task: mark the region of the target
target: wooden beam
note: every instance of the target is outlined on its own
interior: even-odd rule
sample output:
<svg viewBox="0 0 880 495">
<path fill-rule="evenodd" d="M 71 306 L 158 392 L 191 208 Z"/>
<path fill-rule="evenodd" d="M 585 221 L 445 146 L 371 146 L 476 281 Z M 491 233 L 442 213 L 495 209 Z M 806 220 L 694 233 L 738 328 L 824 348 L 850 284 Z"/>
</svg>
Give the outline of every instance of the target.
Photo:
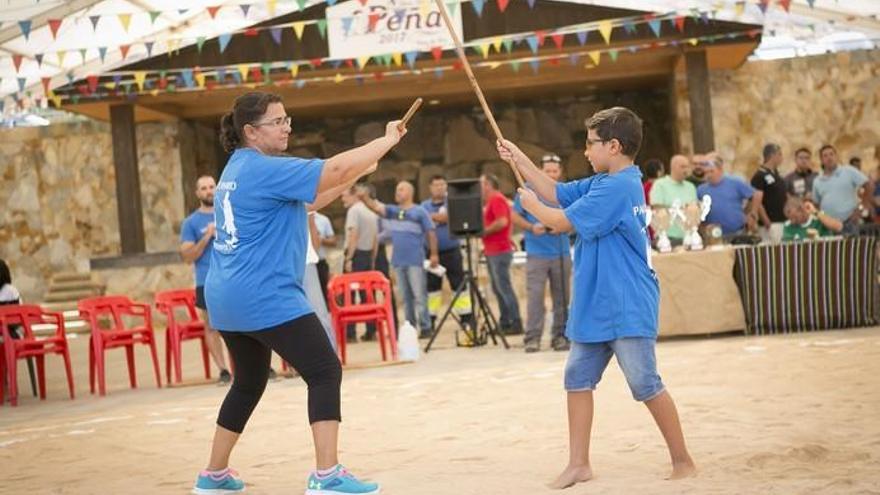
<svg viewBox="0 0 880 495">
<path fill-rule="evenodd" d="M 705 153 L 715 149 L 710 86 L 710 77 L 706 51 L 692 51 L 685 54 L 686 71 L 693 140 L 693 152 L 698 153 Z"/>
<path fill-rule="evenodd" d="M 145 240 L 136 143 L 134 107 L 131 103 L 110 106 L 111 135 L 112 140 L 116 187 L 116 194 L 121 250 L 123 255 L 141 253 L 145 252 Z"/>
</svg>

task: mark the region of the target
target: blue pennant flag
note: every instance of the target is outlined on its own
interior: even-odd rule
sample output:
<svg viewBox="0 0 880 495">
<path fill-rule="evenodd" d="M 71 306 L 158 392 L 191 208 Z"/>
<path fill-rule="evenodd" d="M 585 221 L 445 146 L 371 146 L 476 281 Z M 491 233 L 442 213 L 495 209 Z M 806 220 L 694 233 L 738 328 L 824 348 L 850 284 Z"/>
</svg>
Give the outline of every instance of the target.
<svg viewBox="0 0 880 495">
<path fill-rule="evenodd" d="M 531 60 L 529 63 L 533 72 L 536 74 L 538 73 L 538 70 L 540 63 L 538 60 Z"/>
<path fill-rule="evenodd" d="M 281 45 L 282 29 L 281 27 L 274 27 L 270 29 L 270 34 L 272 38 L 276 45 Z"/>
<path fill-rule="evenodd" d="M 347 37 L 349 33 L 353 22 L 353 17 L 349 16 L 345 17 L 343 17 L 342 20 L 343 32 Z"/>
<path fill-rule="evenodd" d="M 29 39 L 30 31 L 31 33 L 32 21 L 30 20 L 23 20 L 18 22 L 21 31 L 26 41 Z"/>
<path fill-rule="evenodd" d="M 481 17 L 484 6 L 485 0 L 471 0 L 471 4 L 474 10 L 478 17 Z"/>
<path fill-rule="evenodd" d="M 660 37 L 662 21 L 658 19 L 653 19 L 648 21 L 649 26 L 652 31 L 656 37 Z"/>
<path fill-rule="evenodd" d="M 579 45 L 583 46 L 585 43 L 587 39 L 588 33 L 587 31 L 584 31 L 576 33 L 576 35 Z"/>
<path fill-rule="evenodd" d="M 538 41 L 537 36 L 529 36 L 526 40 L 532 53 L 537 53 L 538 49 Z"/>
<path fill-rule="evenodd" d="M 418 56 L 418 52 L 416 51 L 405 52 L 405 57 L 408 65 L 411 70 L 414 68 L 415 62 Z"/>
<path fill-rule="evenodd" d="M 227 47 L 231 39 L 232 35 L 228 33 L 218 35 L 218 41 L 221 55 Z"/>
<path fill-rule="evenodd" d="M 105 60 L 107 52 L 107 47 L 98 47 L 98 51 L 101 62 L 103 63 Z"/>
<path fill-rule="evenodd" d="M 182 69 L 180 74 L 183 79 L 184 84 L 188 89 L 194 85 L 193 74 L 193 69 Z"/>
</svg>

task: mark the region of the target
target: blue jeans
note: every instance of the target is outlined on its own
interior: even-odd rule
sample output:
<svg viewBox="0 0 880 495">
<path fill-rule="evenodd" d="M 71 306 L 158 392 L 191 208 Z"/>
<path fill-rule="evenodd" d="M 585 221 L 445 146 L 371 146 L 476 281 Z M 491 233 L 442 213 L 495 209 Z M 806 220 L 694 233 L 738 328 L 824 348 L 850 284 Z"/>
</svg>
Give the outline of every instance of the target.
<svg viewBox="0 0 880 495">
<path fill-rule="evenodd" d="M 399 266 L 394 267 L 400 292 L 400 297 L 404 300 L 405 312 L 405 318 L 423 333 L 431 332 L 431 320 L 427 306 L 427 280 L 425 271 L 422 266 Z"/>
<path fill-rule="evenodd" d="M 499 318 L 499 323 L 502 329 L 509 329 L 522 330 L 522 322 L 517 298 L 512 285 L 510 273 L 513 253 L 509 252 L 497 255 L 486 256 L 492 288 L 498 302 L 500 315 Z"/>
<path fill-rule="evenodd" d="M 630 337 L 606 342 L 590 343 L 573 342 L 565 369 L 565 389 L 570 392 L 595 390 L 613 354 L 616 358 L 624 374 L 634 399 L 641 402 L 653 399 L 665 389 L 657 370 L 655 351 L 656 338 Z"/>
</svg>

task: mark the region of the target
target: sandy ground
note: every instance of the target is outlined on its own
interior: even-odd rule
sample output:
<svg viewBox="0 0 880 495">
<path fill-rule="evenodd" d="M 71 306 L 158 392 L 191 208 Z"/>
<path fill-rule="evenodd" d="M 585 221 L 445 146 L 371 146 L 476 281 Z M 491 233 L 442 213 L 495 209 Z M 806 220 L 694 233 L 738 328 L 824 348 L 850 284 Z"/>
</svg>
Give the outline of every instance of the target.
<svg viewBox="0 0 880 495">
<path fill-rule="evenodd" d="M 700 471 L 698 478 L 676 482 L 662 480 L 668 469 L 666 449 L 644 406 L 632 400 L 616 363 L 610 366 L 598 393 L 592 459 L 597 478 L 563 493 L 701 493 L 880 493 L 880 328 L 769 337 L 733 336 L 662 341 L 657 347 L 661 374 L 678 404 L 689 444 Z M 523 354 L 520 337 L 509 352 L 493 346 L 475 349 L 452 348 L 448 331 L 438 347 L 415 364 L 346 371 L 343 392 L 342 460 L 357 474 L 380 481 L 387 495 L 503 494 L 508 495 L 554 493 L 543 487 L 563 466 L 567 458 L 565 396 L 561 388 L 565 353 Z M 145 352 L 138 354 L 140 389 L 129 390 L 121 350 L 110 356 L 109 395 L 103 398 L 88 396 L 86 339 L 73 339 L 78 398 L 67 399 L 59 359 L 48 361 L 49 399 L 42 403 L 30 396 L 22 364 L 19 381 L 24 391 L 18 408 L 0 408 L 0 493 L 128 494 L 186 493 L 206 460 L 216 411 L 226 389 L 213 384 L 156 390 Z M 306 472 L 312 465 L 312 447 L 306 418 L 305 387 L 298 378 L 271 382 L 232 459 L 248 484 L 249 494 L 302 494 Z M 378 348 L 373 342 L 351 346 L 354 363 L 378 360 Z M 185 348 L 185 378 L 197 378 L 199 364 L 195 347 Z"/>
</svg>

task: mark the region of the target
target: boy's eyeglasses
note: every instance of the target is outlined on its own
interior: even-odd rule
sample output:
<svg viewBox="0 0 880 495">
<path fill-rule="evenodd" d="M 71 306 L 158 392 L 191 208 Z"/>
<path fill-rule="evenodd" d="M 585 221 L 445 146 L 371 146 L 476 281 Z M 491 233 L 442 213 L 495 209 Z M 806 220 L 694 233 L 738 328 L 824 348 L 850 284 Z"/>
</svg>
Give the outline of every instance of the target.
<svg viewBox="0 0 880 495">
<path fill-rule="evenodd" d="M 260 122 L 249 124 L 254 127 L 267 126 L 275 127 L 284 126 L 291 126 L 292 120 L 291 116 L 284 116 L 286 117 L 281 117 L 264 122 Z"/>
<path fill-rule="evenodd" d="M 604 144 L 612 140 L 609 139 L 607 140 L 605 139 L 589 139 L 589 137 L 586 141 L 587 146 L 590 147 L 597 144 Z"/>
</svg>

